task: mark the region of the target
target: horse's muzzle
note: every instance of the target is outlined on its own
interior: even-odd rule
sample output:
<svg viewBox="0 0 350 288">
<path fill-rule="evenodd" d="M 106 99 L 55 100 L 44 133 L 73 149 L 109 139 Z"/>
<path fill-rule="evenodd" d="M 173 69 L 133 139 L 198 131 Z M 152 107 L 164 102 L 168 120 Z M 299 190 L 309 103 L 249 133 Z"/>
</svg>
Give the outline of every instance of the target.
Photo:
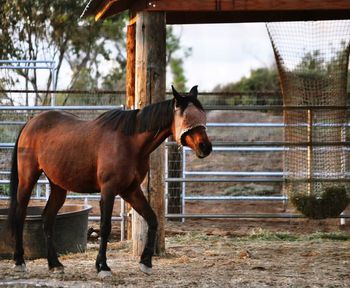
<svg viewBox="0 0 350 288">
<path fill-rule="evenodd" d="M 199 144 L 199 151 L 197 152 L 197 156 L 200 158 L 204 158 L 208 156 L 212 151 L 212 144 L 210 142 L 204 143 L 206 142 L 202 142 L 200 143 Z"/>
</svg>

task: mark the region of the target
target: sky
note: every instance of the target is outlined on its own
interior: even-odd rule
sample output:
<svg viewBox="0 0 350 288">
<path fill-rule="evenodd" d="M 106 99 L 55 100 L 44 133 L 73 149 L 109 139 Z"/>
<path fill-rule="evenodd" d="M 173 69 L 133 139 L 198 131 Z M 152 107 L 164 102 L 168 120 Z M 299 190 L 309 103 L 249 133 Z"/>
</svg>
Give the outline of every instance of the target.
<svg viewBox="0 0 350 288">
<path fill-rule="evenodd" d="M 242 24 L 226 24 L 174 25 L 174 32 L 181 37 L 181 45 L 184 47 L 192 47 L 192 55 L 185 60 L 185 73 L 188 80 L 187 86 L 199 85 L 198 89 L 201 91 L 211 91 L 217 84 L 225 84 L 239 80 L 241 77 L 250 75 L 251 69 L 270 66 L 274 63 L 274 58 L 271 44 L 264 23 L 246 23 Z"/>
<path fill-rule="evenodd" d="M 175 34 L 180 36 L 181 47 L 192 47 L 192 55 L 186 59 L 184 63 L 185 73 L 187 80 L 187 87 L 191 87 L 197 84 L 200 92 L 210 91 L 216 86 L 220 84 L 222 85 L 239 80 L 241 77 L 249 75 L 251 69 L 270 66 L 274 63 L 273 52 L 264 23 L 242 23 L 238 24 L 218 24 L 184 25 L 173 25 Z M 65 89 L 69 84 L 70 77 L 65 77 L 71 73 L 67 64 L 63 64 L 58 83 L 58 89 Z M 105 61 L 100 65 L 104 65 L 107 73 L 113 65 L 113 61 Z M 169 73 L 167 76 L 167 89 L 170 90 L 171 80 Z M 48 77 L 50 71 L 40 71 L 43 78 Z M 46 87 L 39 87 L 43 89 Z"/>
</svg>

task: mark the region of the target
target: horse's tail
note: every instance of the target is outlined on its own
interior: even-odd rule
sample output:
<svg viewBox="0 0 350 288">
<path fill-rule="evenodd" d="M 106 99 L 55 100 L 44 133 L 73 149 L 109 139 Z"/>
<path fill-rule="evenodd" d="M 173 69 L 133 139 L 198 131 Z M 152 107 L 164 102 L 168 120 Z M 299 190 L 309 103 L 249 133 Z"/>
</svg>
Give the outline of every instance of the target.
<svg viewBox="0 0 350 288">
<path fill-rule="evenodd" d="M 17 198 L 17 193 L 19 181 L 18 174 L 18 161 L 17 163 L 18 155 L 17 157 L 18 151 L 18 144 L 20 136 L 24 127 L 23 126 L 16 140 L 16 142 L 13 150 L 12 157 L 11 173 L 10 178 L 10 202 L 8 212 L 8 229 L 10 229 L 12 233 L 12 235 L 14 235 L 16 224 L 16 220 Z"/>
</svg>

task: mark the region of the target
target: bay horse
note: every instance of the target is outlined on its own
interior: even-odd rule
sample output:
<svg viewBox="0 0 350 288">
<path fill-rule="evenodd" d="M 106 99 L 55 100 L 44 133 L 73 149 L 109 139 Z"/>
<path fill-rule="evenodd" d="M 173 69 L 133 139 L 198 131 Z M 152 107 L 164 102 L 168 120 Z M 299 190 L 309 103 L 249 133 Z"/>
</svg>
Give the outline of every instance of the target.
<svg viewBox="0 0 350 288">
<path fill-rule="evenodd" d="M 111 219 L 115 196 L 119 195 L 133 207 L 146 221 L 148 225 L 147 241 L 140 259 L 140 269 L 147 274 L 151 272 L 157 226 L 157 218 L 145 197 L 140 187 L 149 169 L 149 155 L 171 134 L 180 145 L 188 146 L 201 158 L 208 156 L 213 149 L 206 133 L 206 117 L 202 106 L 197 97 L 197 86 L 194 86 L 187 95 L 181 95 L 172 87 L 174 97 L 170 100 L 149 105 L 140 110 L 112 110 L 104 113 L 92 121 L 85 121 L 70 113 L 55 111 L 43 112 L 26 123 L 19 134 L 15 146 L 12 160 L 10 194 L 9 225 L 15 238 L 15 249 L 14 253 L 15 267 L 16 271 L 25 271 L 23 240 L 23 229 L 26 212 L 32 190 L 40 175 L 44 173 L 49 180 L 51 192 L 43 212 L 43 226 L 47 249 L 48 269 L 55 271 L 63 271 L 63 266 L 58 258 L 54 243 L 53 232 L 56 215 L 65 202 L 67 191 L 82 193 L 101 192 L 100 204 L 101 216 L 100 229 L 101 233 L 99 249 L 95 264 L 97 271 L 101 277 L 111 275 L 111 270 L 108 266 L 106 256 L 107 242 L 111 229 Z"/>
</svg>

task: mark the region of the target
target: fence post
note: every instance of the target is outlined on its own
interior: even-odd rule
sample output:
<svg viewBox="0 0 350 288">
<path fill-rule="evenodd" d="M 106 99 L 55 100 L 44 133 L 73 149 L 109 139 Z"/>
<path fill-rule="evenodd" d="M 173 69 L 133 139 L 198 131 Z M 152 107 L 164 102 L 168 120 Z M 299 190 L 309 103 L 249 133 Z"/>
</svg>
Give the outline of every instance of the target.
<svg viewBox="0 0 350 288">
<path fill-rule="evenodd" d="M 127 27 L 127 54 L 126 77 L 126 103 L 127 109 L 135 109 L 135 72 L 136 50 L 135 52 L 136 46 L 136 25 L 134 22 L 130 21 Z M 127 202 L 125 208 L 127 212 L 125 217 L 126 223 L 126 231 L 127 229 L 126 237 L 127 241 L 132 239 L 132 229 L 131 212 L 132 208 Z"/>
<path fill-rule="evenodd" d="M 136 45 L 135 106 L 141 108 L 148 104 L 159 102 L 165 100 L 166 52 L 166 36 L 165 13 L 161 12 L 139 12 L 136 17 Z M 165 249 L 165 238 L 164 225 L 165 221 L 164 208 L 164 144 L 162 144 L 150 155 L 150 169 L 146 178 L 141 187 L 152 208 L 157 216 L 158 222 L 158 230 L 155 250 L 157 255 L 163 253 Z M 143 218 L 133 211 L 132 229 L 133 239 L 133 253 L 135 256 L 141 254 L 145 245 L 147 225 Z"/>
<path fill-rule="evenodd" d="M 168 206 L 167 204 L 169 214 L 182 214 L 182 200 L 181 202 L 182 194 L 182 182 L 170 182 L 167 184 L 168 188 L 167 198 L 168 200 Z M 169 145 L 167 150 L 168 160 L 167 158 L 168 170 L 167 169 L 168 174 L 167 177 L 172 178 L 179 178 L 183 177 L 182 172 L 182 153 L 178 149 L 177 145 Z M 173 218 L 172 221 L 180 221 L 180 218 Z M 171 140 L 174 141 L 174 140 L 171 136 Z"/>
</svg>

